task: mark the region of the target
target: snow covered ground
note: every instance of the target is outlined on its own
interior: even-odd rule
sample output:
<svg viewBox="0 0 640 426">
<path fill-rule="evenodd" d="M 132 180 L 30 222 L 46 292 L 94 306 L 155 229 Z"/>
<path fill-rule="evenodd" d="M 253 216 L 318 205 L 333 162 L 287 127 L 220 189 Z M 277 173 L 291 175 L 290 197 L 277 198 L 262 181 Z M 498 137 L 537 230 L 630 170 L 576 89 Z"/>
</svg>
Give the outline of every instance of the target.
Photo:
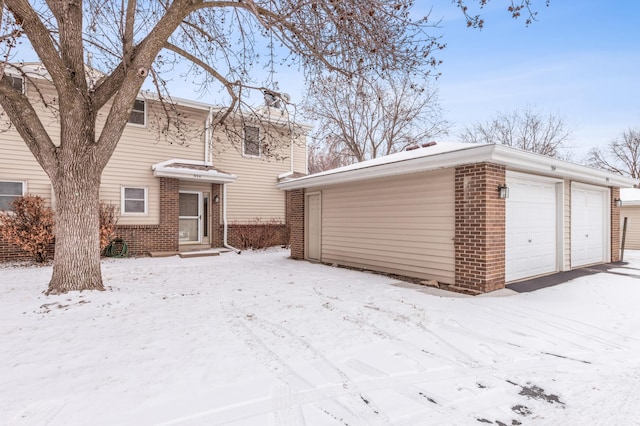
<svg viewBox="0 0 640 426">
<path fill-rule="evenodd" d="M 386 277 L 288 259 L 288 251 L 276 250 L 260 253 L 226 254 L 216 257 L 106 260 L 102 266 L 108 291 L 49 296 L 43 295 L 51 268 L 0 266 L 0 425 L 520 425 L 640 425 L 640 252 L 627 253 L 627 266 L 531 293 L 519 294 L 503 291 L 475 298 L 403 284 Z"/>
</svg>

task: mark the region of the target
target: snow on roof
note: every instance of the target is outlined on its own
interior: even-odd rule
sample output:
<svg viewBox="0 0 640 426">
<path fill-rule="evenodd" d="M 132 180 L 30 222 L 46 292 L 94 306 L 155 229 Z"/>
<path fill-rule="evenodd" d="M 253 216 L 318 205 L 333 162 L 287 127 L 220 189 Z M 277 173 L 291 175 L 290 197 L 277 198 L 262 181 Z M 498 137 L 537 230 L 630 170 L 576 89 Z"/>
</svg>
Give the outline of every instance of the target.
<svg viewBox="0 0 640 426">
<path fill-rule="evenodd" d="M 315 177 L 339 173 L 382 165 L 405 161 L 417 158 L 468 149 L 472 149 L 487 144 L 474 144 L 455 142 L 437 142 L 432 145 L 421 147 L 392 154 L 353 164 L 309 175 Z"/>
<path fill-rule="evenodd" d="M 318 187 L 354 181 L 454 167 L 466 164 L 487 162 L 504 165 L 508 170 L 530 173 L 563 179 L 569 179 L 600 186 L 623 187 L 630 187 L 638 184 L 638 180 L 624 177 L 608 171 L 589 167 L 499 144 L 476 144 L 453 142 L 438 142 L 423 145 L 422 147 L 338 168 L 279 183 L 278 188 L 285 190 Z"/>
<path fill-rule="evenodd" d="M 640 205 L 640 189 L 636 188 L 621 188 L 620 193 L 620 198 L 624 206 L 625 205 Z"/>
</svg>

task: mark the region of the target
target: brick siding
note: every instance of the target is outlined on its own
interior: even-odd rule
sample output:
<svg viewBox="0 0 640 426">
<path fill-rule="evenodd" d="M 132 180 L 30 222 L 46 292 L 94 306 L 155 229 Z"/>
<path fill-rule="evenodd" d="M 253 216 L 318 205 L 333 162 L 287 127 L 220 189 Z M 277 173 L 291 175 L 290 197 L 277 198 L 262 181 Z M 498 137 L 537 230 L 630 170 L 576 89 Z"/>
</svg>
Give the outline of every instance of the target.
<svg viewBox="0 0 640 426">
<path fill-rule="evenodd" d="M 610 187 L 611 225 L 610 229 L 611 235 L 611 262 L 619 262 L 620 260 L 621 237 L 620 222 L 620 207 L 616 206 L 615 200 L 620 198 L 620 188 L 614 187 Z"/>
<path fill-rule="evenodd" d="M 291 258 L 296 259 L 304 259 L 304 248 L 305 244 L 304 239 L 304 223 L 305 197 L 304 189 L 299 189 L 297 190 L 287 191 L 287 211 L 290 238 Z"/>
<path fill-rule="evenodd" d="M 467 291 L 471 293 L 491 291 L 505 287 L 505 200 L 498 197 L 498 186 L 505 183 L 505 167 L 487 162 L 456 167 L 455 173 L 455 286 L 462 291 Z"/>
</svg>

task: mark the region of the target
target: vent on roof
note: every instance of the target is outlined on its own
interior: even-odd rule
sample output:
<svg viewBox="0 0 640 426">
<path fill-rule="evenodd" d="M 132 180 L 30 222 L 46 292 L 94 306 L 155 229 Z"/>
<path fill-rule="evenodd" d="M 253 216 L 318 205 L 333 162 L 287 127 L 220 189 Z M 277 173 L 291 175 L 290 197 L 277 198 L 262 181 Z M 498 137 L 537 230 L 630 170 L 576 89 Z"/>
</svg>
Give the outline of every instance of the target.
<svg viewBox="0 0 640 426">
<path fill-rule="evenodd" d="M 415 150 L 421 148 L 425 148 L 429 147 L 434 146 L 437 144 L 435 141 L 431 141 L 431 142 L 420 144 L 422 145 L 415 145 L 409 146 L 405 148 L 405 151 L 410 151 Z"/>
</svg>

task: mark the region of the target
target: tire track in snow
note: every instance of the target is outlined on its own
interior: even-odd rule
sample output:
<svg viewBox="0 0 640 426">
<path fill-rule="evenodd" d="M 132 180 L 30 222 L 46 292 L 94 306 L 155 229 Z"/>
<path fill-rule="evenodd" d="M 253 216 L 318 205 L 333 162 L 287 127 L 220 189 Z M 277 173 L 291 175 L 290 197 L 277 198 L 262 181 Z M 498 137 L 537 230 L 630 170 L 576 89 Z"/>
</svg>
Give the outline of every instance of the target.
<svg viewBox="0 0 640 426">
<path fill-rule="evenodd" d="M 368 330 L 373 334 L 378 335 L 399 343 L 406 347 L 412 347 L 422 358 L 426 355 L 435 360 L 465 367 L 477 365 L 477 361 L 438 334 L 419 323 L 411 322 L 406 321 L 407 317 L 402 314 L 389 311 L 385 312 L 375 307 L 368 306 L 370 311 L 383 314 L 394 321 L 398 321 L 398 318 L 403 318 L 405 323 L 413 326 L 419 330 L 416 331 L 424 332 L 431 336 L 436 344 L 441 344 L 450 350 L 452 353 L 440 355 L 427 350 L 421 345 L 399 338 L 394 332 L 360 318 L 355 317 L 352 313 L 332 302 L 339 302 L 339 300 L 330 297 L 314 287 L 314 291 L 320 296 L 328 299 L 323 306 L 328 310 L 336 310 L 341 314 L 343 320 L 353 323 L 363 330 Z M 427 368 L 420 362 L 420 369 L 425 369 Z M 362 306 L 367 308 L 367 304 Z"/>
<path fill-rule="evenodd" d="M 334 396 L 324 401 L 316 401 L 322 411 L 347 425 L 360 424 L 381 425 L 388 424 L 388 418 L 376 408 L 371 399 L 361 393 L 346 374 L 331 363 L 318 351 L 303 339 L 280 326 L 259 319 L 254 315 L 249 316 L 250 320 L 242 320 L 247 317 L 231 304 L 232 310 L 221 304 L 222 309 L 235 334 L 242 338 L 246 344 L 263 364 L 282 382 L 292 390 L 296 392 L 315 389 L 317 387 L 306 379 L 278 354 L 274 348 L 282 344 L 285 337 L 288 343 L 292 343 L 304 351 L 311 352 L 320 362 L 324 368 L 336 373 L 340 378 L 342 391 L 338 399 Z M 255 332 L 257 327 L 278 338 L 276 343 L 269 344 Z M 273 404 L 283 407 L 290 407 L 292 402 L 298 405 L 301 404 L 292 400 L 288 401 L 277 400 Z M 346 402 L 341 401 L 344 397 L 348 397 Z"/>
</svg>

